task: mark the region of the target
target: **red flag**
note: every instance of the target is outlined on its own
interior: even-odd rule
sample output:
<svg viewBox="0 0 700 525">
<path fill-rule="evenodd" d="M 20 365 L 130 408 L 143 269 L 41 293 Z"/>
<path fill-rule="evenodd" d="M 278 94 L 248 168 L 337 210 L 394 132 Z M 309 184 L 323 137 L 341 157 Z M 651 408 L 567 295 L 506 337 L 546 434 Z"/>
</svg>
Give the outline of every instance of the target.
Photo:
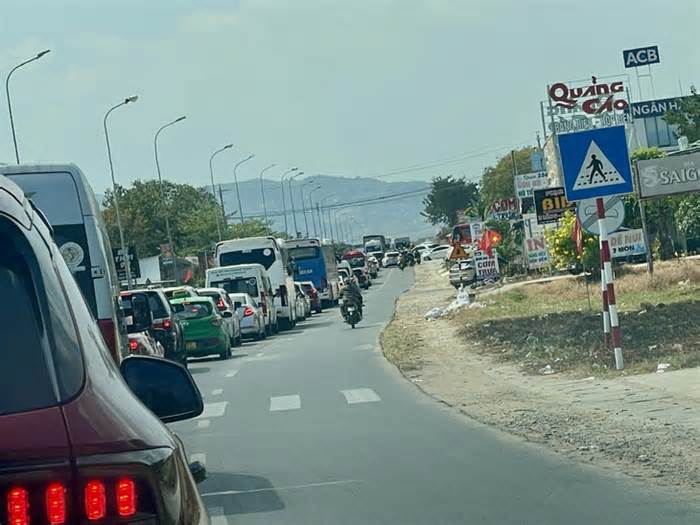
<svg viewBox="0 0 700 525">
<path fill-rule="evenodd" d="M 485 229 L 479 242 L 479 249 L 484 252 L 490 257 L 493 255 L 492 249 L 491 238 L 489 234 L 489 230 Z"/>
<path fill-rule="evenodd" d="M 577 254 L 582 257 L 583 251 L 583 246 L 582 227 L 581 223 L 578 217 L 576 217 L 574 227 L 572 233 L 572 238 L 575 242 Z"/>
</svg>

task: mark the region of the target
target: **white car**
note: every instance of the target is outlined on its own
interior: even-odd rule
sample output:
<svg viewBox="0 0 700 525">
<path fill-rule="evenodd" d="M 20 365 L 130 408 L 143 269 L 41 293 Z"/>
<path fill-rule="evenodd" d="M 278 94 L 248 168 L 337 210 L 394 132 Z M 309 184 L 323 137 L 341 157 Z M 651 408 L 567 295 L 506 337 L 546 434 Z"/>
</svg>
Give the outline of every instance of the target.
<svg viewBox="0 0 700 525">
<path fill-rule="evenodd" d="M 423 260 L 443 260 L 447 257 L 449 253 L 453 246 L 447 245 L 438 245 L 438 246 L 423 254 L 421 258 Z"/>
<path fill-rule="evenodd" d="M 243 337 L 251 337 L 256 340 L 261 340 L 266 338 L 266 332 L 265 317 L 259 304 L 247 293 L 229 293 L 229 297 L 233 302 L 240 321 L 241 333 Z"/>
<path fill-rule="evenodd" d="M 296 281 L 294 284 L 297 296 L 298 305 L 300 309 L 299 314 L 302 319 L 306 319 L 311 316 L 312 312 L 311 302 L 310 298 L 306 293 L 301 283 Z"/>
<path fill-rule="evenodd" d="M 382 263 L 384 267 L 394 266 L 398 265 L 400 256 L 399 252 L 395 251 L 390 251 L 385 254 Z"/>
</svg>

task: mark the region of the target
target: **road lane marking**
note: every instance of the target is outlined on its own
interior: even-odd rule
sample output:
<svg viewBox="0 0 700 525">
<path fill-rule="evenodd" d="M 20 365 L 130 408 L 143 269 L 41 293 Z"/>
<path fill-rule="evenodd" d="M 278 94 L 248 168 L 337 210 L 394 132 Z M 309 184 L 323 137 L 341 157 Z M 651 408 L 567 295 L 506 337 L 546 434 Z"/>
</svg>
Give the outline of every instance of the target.
<svg viewBox="0 0 700 525">
<path fill-rule="evenodd" d="M 270 398 L 270 411 L 282 411 L 300 409 L 300 395 L 288 395 L 286 396 L 275 396 Z"/>
<path fill-rule="evenodd" d="M 359 388 L 361 389 L 342 390 L 341 392 L 345 398 L 348 404 L 353 404 L 373 402 L 378 402 L 382 400 L 372 389 L 368 388 Z"/>
<path fill-rule="evenodd" d="M 197 428 L 200 429 L 205 429 L 210 427 L 211 421 L 207 419 L 202 419 L 204 420 L 199 420 L 197 423 Z"/>
<path fill-rule="evenodd" d="M 230 495 L 254 493 L 258 492 L 277 491 L 311 488 L 329 486 L 349 484 L 357 483 L 361 483 L 361 480 L 347 479 L 349 480 L 341 480 L 303 484 L 282 486 L 258 488 L 259 489 L 241 490 L 231 490 L 203 493 L 200 495 L 203 497 L 213 497 Z"/>
<path fill-rule="evenodd" d="M 206 466 L 206 453 L 194 453 L 190 455 L 190 462 L 198 462 L 202 464 L 204 466 Z"/>
<path fill-rule="evenodd" d="M 203 413 L 199 417 L 202 419 L 217 417 L 222 417 L 225 413 L 228 402 L 224 400 L 223 402 L 205 403 Z"/>
<path fill-rule="evenodd" d="M 223 507 L 213 507 L 206 509 L 210 517 L 210 525 L 229 525 L 229 522 L 225 515 L 224 516 L 225 511 Z"/>
<path fill-rule="evenodd" d="M 211 395 L 221 395 L 223 393 L 223 389 L 219 388 L 220 389 L 215 389 L 211 391 Z"/>
<path fill-rule="evenodd" d="M 238 370 L 232 370 L 228 372 L 225 375 L 226 378 L 231 378 L 235 376 L 238 372 Z"/>
</svg>

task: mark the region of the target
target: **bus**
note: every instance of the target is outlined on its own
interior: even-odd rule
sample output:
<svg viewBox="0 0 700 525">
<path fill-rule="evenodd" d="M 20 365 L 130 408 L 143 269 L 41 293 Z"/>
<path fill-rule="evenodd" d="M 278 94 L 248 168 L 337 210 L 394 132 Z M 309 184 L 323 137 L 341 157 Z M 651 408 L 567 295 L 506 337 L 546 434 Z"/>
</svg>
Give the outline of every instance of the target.
<svg viewBox="0 0 700 525">
<path fill-rule="evenodd" d="M 296 281 L 312 281 L 319 294 L 322 302 L 322 306 L 327 307 L 333 304 L 337 304 L 339 296 L 338 275 L 333 246 L 327 243 L 323 243 L 317 239 L 299 239 L 286 241 L 287 250 L 294 269 L 294 277 Z"/>
<path fill-rule="evenodd" d="M 216 264 L 221 267 L 255 263 L 263 265 L 268 274 L 273 292 L 278 324 L 280 329 L 292 329 L 297 323 L 297 300 L 292 273 L 292 269 L 288 259 L 287 251 L 283 240 L 272 237 L 251 237 L 247 238 L 227 240 L 217 243 L 215 251 Z"/>
<path fill-rule="evenodd" d="M 52 227 L 54 239 L 81 291 L 87 304 L 117 365 L 128 353 L 128 341 L 119 294 L 119 281 L 108 233 L 96 198 L 86 177 L 79 167 L 73 164 L 0 165 L 0 173 L 15 182 L 41 211 Z"/>
</svg>

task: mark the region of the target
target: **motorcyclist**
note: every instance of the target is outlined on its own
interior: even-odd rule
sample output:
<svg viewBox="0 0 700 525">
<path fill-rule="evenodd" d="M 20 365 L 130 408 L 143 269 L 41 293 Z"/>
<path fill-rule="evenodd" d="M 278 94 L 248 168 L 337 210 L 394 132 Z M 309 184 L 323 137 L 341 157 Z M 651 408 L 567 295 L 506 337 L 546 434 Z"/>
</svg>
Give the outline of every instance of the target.
<svg viewBox="0 0 700 525">
<path fill-rule="evenodd" d="M 341 312 L 345 317 L 346 313 L 346 302 L 357 307 L 362 316 L 363 296 L 355 278 L 353 277 L 347 280 L 346 283 L 341 292 L 341 297 L 342 301 L 341 306 Z"/>
</svg>

